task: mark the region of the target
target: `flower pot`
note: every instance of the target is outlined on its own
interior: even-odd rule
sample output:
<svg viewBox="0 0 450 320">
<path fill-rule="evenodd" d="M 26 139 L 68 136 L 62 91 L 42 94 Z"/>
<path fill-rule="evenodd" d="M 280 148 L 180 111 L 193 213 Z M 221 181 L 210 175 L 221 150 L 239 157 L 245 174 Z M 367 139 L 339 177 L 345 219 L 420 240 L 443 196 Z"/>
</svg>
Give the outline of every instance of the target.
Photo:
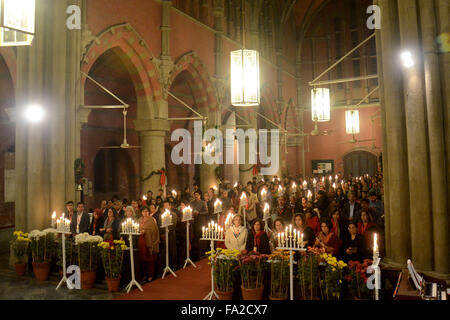
<svg viewBox="0 0 450 320">
<path fill-rule="evenodd" d="M 263 284 L 260 288 L 252 289 L 248 289 L 241 286 L 242 292 L 243 300 L 262 300 L 264 286 Z"/>
<path fill-rule="evenodd" d="M 32 263 L 33 267 L 33 271 L 37 280 L 40 281 L 45 281 L 48 279 L 50 268 L 50 263 L 48 262 L 34 262 Z"/>
<path fill-rule="evenodd" d="M 273 300 L 275 301 L 280 300 L 278 301 L 283 301 L 288 299 L 288 296 L 287 295 L 283 297 L 272 297 L 270 294 L 269 296 L 269 300 Z"/>
<path fill-rule="evenodd" d="M 228 291 L 226 292 L 220 291 L 216 289 L 216 293 L 218 294 L 219 298 L 219 300 L 232 300 L 234 290 Z"/>
<path fill-rule="evenodd" d="M 18 276 L 24 276 L 26 272 L 26 268 L 27 264 L 26 263 L 23 263 L 19 264 L 14 264 L 15 269 L 17 277 Z"/>
<path fill-rule="evenodd" d="M 118 292 L 120 287 L 120 276 L 119 278 L 115 278 L 111 279 L 107 278 L 106 279 L 108 290 L 110 292 Z"/>
<path fill-rule="evenodd" d="M 89 289 L 93 287 L 96 277 L 96 270 L 88 270 L 86 271 L 81 271 L 81 289 Z"/>
</svg>

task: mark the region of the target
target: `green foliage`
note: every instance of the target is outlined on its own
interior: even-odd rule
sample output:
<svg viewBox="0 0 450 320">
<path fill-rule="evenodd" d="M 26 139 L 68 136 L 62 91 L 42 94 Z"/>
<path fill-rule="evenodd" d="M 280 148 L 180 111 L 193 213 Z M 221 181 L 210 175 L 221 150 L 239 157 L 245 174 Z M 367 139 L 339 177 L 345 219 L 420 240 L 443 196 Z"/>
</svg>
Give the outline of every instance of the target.
<svg viewBox="0 0 450 320">
<path fill-rule="evenodd" d="M 245 254 L 240 254 L 237 256 L 239 264 L 239 268 L 243 287 L 247 289 L 254 289 L 261 288 L 263 284 L 263 274 L 266 267 L 266 261 L 269 256 L 255 252 L 250 252 Z"/>
<path fill-rule="evenodd" d="M 271 277 L 271 297 L 276 298 L 286 298 L 288 294 L 288 290 L 290 282 L 289 279 L 289 252 L 285 251 L 275 251 L 270 255 L 270 259 Z"/>
<path fill-rule="evenodd" d="M 124 241 L 120 240 L 114 240 L 114 246 L 110 246 L 109 242 L 103 242 L 98 244 L 98 248 L 103 264 L 106 276 L 106 278 L 111 279 L 115 279 L 119 278 L 122 272 L 123 261 L 124 251 L 127 247 Z"/>
<path fill-rule="evenodd" d="M 31 232 L 29 236 L 31 240 L 30 246 L 32 254 L 32 259 L 34 263 L 51 262 L 52 257 L 55 253 L 56 247 L 56 241 L 55 243 L 56 235 L 54 232 L 38 231 L 36 230 Z"/>
<path fill-rule="evenodd" d="M 239 250 L 233 250 L 217 248 L 217 251 L 211 251 L 207 253 L 210 254 L 209 260 L 214 267 L 214 277 L 216 286 L 219 291 L 224 292 L 231 292 L 233 289 L 233 280 L 235 273 L 236 268 L 238 263 L 236 258 L 239 253 Z"/>
<path fill-rule="evenodd" d="M 298 278 L 301 291 L 301 295 L 303 299 L 308 300 L 312 300 L 318 298 L 318 291 L 320 283 L 319 258 L 317 254 L 310 251 L 306 253 L 302 253 L 298 261 L 298 271 L 297 278 Z"/>
<path fill-rule="evenodd" d="M 14 257 L 15 257 L 18 264 L 27 262 L 30 248 L 31 239 L 28 238 L 28 233 L 24 233 L 21 231 L 17 231 L 13 233 L 13 238 L 11 241 L 12 248 L 14 253 Z"/>
</svg>

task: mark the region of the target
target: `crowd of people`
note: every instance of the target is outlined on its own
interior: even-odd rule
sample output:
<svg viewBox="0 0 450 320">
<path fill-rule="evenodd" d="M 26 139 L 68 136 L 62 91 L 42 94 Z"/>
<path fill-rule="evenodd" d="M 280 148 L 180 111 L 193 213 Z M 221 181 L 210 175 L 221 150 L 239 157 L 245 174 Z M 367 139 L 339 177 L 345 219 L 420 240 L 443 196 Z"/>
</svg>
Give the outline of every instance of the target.
<svg viewBox="0 0 450 320">
<path fill-rule="evenodd" d="M 76 234 L 87 232 L 92 235 L 101 235 L 106 242 L 119 239 L 128 240 L 121 236 L 121 222 L 129 218 L 139 223 L 141 235 L 135 238 L 136 257 L 138 268 L 137 272 L 144 283 L 160 276 L 165 266 L 165 233 L 161 226 L 161 215 L 166 211 L 171 214 L 172 222 L 168 234 L 170 267 L 174 270 L 183 268 L 186 256 L 188 246 L 192 260 L 197 261 L 205 257 L 205 252 L 209 250 L 209 242 L 200 240 L 202 236 L 202 228 L 213 220 L 225 229 L 225 241 L 216 245 L 226 248 L 251 251 L 269 254 L 278 246 L 278 233 L 283 232 L 288 224 L 302 234 L 305 247 L 317 247 L 345 261 L 361 261 L 372 256 L 373 233 L 378 233 L 379 247 L 383 251 L 384 210 L 383 201 L 383 180 L 382 173 L 378 173 L 373 176 L 366 175 L 347 179 L 340 174 L 334 176 L 320 176 L 305 178 L 283 178 L 273 177 L 270 182 L 255 177 L 244 185 L 237 181 L 234 185 L 226 181 L 216 187 L 212 187 L 204 192 L 195 183 L 192 192 L 188 186 L 182 191 L 172 190 L 165 193 L 161 188 L 155 196 L 150 189 L 142 198 L 130 201 L 116 197 L 109 200 L 102 200 L 98 209 L 90 209 L 92 216 L 85 211 L 84 204 L 79 202 L 74 209 L 74 203 L 70 201 L 66 203 L 68 215 L 71 220 L 71 233 Z M 193 219 L 190 224 L 189 244 L 186 243 L 186 222 L 182 222 L 182 211 L 188 206 L 192 209 Z M 218 217 L 214 204 L 218 198 L 221 202 L 221 211 Z"/>
</svg>

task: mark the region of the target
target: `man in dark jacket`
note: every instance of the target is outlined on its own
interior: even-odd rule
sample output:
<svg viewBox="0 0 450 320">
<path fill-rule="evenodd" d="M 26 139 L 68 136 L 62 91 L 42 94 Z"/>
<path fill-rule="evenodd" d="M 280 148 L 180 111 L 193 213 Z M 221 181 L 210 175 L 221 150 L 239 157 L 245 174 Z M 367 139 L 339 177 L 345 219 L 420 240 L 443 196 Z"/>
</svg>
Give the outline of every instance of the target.
<svg viewBox="0 0 450 320">
<path fill-rule="evenodd" d="M 360 211 L 361 207 L 357 202 L 356 204 L 356 198 L 354 194 L 350 192 L 349 197 L 349 202 L 344 205 L 344 216 L 347 220 L 348 222 L 353 221 L 357 223 L 359 221 L 360 217 L 358 216 Z"/>
<path fill-rule="evenodd" d="M 77 205 L 77 212 L 73 213 L 72 220 L 70 225 L 70 229 L 72 234 L 79 234 L 83 233 L 88 232 L 90 225 L 90 219 L 88 213 L 84 213 L 84 204 L 80 201 Z"/>
</svg>

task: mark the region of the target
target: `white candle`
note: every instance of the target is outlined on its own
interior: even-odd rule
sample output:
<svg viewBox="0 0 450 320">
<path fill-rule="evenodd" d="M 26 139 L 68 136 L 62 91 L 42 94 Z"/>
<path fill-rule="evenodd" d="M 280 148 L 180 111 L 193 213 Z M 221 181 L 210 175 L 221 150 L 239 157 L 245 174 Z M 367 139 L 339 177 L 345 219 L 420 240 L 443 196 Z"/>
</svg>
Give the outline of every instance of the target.
<svg viewBox="0 0 450 320">
<path fill-rule="evenodd" d="M 177 194 L 176 190 L 172 190 L 173 199 L 174 198 L 178 197 L 177 196 Z"/>
<path fill-rule="evenodd" d="M 264 220 L 267 220 L 269 216 L 268 217 L 269 213 L 270 207 L 268 203 L 265 203 L 263 211 L 264 213 Z"/>
<path fill-rule="evenodd" d="M 303 248 L 304 247 L 303 234 L 302 232 L 301 234 L 301 247 Z"/>
<path fill-rule="evenodd" d="M 148 201 L 146 200 L 148 199 L 146 195 L 145 195 L 142 197 L 144 201 Z"/>
<path fill-rule="evenodd" d="M 307 197 L 308 201 L 311 201 L 312 199 L 312 194 L 310 190 L 308 190 Z"/>
<path fill-rule="evenodd" d="M 238 185 L 238 182 L 235 182 L 234 187 L 235 189 Z"/>
<path fill-rule="evenodd" d="M 267 193 L 265 186 L 261 191 L 261 197 L 262 201 L 266 201 Z"/>
<path fill-rule="evenodd" d="M 244 192 L 241 194 L 240 201 L 240 206 L 242 207 L 247 205 L 247 197 L 245 193 Z"/>
<path fill-rule="evenodd" d="M 205 228 L 203 225 L 202 230 L 202 238 L 205 238 Z"/>
<path fill-rule="evenodd" d="M 378 234 L 374 233 L 374 242 L 373 255 L 376 256 L 378 250 L 377 245 L 377 235 Z"/>
<path fill-rule="evenodd" d="M 282 234 L 278 233 L 278 245 L 280 248 L 281 244 L 281 235 Z"/>
<path fill-rule="evenodd" d="M 313 182 L 314 187 L 316 187 L 317 181 L 314 177 Z"/>
<path fill-rule="evenodd" d="M 51 221 L 52 227 L 54 227 L 56 222 L 56 211 L 54 211 L 51 217 Z"/>
<path fill-rule="evenodd" d="M 220 199 L 217 198 L 214 204 L 215 213 L 223 212 L 222 211 L 222 201 L 221 203 Z"/>
</svg>

